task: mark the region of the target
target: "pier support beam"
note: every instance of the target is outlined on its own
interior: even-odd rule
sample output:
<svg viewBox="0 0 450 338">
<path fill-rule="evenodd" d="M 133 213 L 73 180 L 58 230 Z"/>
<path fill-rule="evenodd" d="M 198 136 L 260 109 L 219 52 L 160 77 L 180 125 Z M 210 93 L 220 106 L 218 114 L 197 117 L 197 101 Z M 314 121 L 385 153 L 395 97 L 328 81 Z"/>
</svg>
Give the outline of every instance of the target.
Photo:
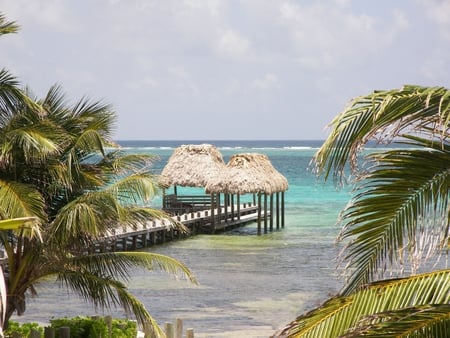
<svg viewBox="0 0 450 338">
<path fill-rule="evenodd" d="M 261 193 L 258 193 L 258 208 L 257 225 L 257 231 L 258 235 L 261 234 Z"/>
</svg>

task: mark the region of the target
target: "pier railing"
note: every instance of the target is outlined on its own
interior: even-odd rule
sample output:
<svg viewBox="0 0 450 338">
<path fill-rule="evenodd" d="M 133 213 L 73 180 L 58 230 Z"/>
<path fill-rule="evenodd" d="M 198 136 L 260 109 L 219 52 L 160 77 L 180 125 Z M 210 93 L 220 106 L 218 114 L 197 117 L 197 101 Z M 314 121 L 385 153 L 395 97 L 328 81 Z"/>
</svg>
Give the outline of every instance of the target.
<svg viewBox="0 0 450 338">
<path fill-rule="evenodd" d="M 179 215 L 199 211 L 209 209 L 212 207 L 217 207 L 217 197 L 214 195 L 176 195 L 172 194 L 170 195 L 164 195 L 163 200 L 163 210 L 173 215 Z"/>
</svg>

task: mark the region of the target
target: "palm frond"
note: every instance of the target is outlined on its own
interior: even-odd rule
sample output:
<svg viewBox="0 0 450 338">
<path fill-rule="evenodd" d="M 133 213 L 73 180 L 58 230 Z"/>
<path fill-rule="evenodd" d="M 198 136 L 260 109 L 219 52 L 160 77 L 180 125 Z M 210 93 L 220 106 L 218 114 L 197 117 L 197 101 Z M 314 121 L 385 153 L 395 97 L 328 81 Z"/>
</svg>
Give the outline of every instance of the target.
<svg viewBox="0 0 450 338">
<path fill-rule="evenodd" d="M 12 33 L 16 33 L 19 29 L 20 28 L 18 24 L 15 23 L 17 22 L 11 21 L 7 21 L 6 17 L 2 14 L 0 12 L 0 35 L 8 34 Z"/>
<path fill-rule="evenodd" d="M 178 278 L 185 278 L 197 285 L 197 280 L 193 275 L 189 268 L 177 260 L 167 256 L 154 253 L 142 252 L 115 252 L 111 253 L 102 253 L 71 258 L 71 265 L 78 266 L 85 270 L 98 275 L 109 275 L 116 279 L 121 279 L 128 280 L 131 268 L 143 268 L 152 271 L 163 271 Z"/>
<path fill-rule="evenodd" d="M 385 337 L 414 338 L 425 338 L 446 337 L 450 331 L 450 304 L 440 304 L 438 305 L 426 305 L 378 313 L 364 317 L 357 323 L 355 327 L 350 329 L 342 338 L 354 338 L 358 337 L 377 338 Z"/>
<path fill-rule="evenodd" d="M 39 192 L 33 187 L 29 185 L 8 181 L 0 180 L 0 215 L 3 219 L 8 218 L 15 218 L 20 217 L 35 216 L 45 221 L 44 201 Z"/>
<path fill-rule="evenodd" d="M 431 304 L 448 304 L 450 300 L 450 270 L 440 270 L 405 278 L 380 281 L 368 285 L 363 289 L 351 295 L 332 298 L 319 307 L 299 317 L 277 336 L 281 337 L 339 337 L 355 326 L 359 321 L 368 315 L 390 311 L 394 311 Z"/>
<path fill-rule="evenodd" d="M 134 314 L 138 322 L 142 325 L 147 322 L 152 323 L 155 331 L 161 336 L 163 335 L 162 331 L 145 308 L 145 306 L 129 292 L 124 284 L 112 278 L 105 276 L 99 276 L 95 274 L 90 274 L 86 272 L 81 273 L 77 271 L 66 270 L 58 275 L 58 282 L 62 285 L 72 290 L 86 301 L 92 303 L 93 307 L 104 309 L 120 306 L 129 314 Z"/>
<path fill-rule="evenodd" d="M 111 173 L 115 175 L 125 175 L 132 172 L 146 173 L 155 160 L 159 159 L 156 155 L 140 154 L 128 154 L 119 149 L 113 151 L 109 151 L 103 160 L 104 161 L 99 162 L 99 166 L 105 167 L 105 169 L 110 168 Z"/>
<path fill-rule="evenodd" d="M 5 125 L 5 120 L 9 119 L 11 110 L 13 110 L 17 103 L 21 101 L 25 96 L 19 88 L 19 83 L 6 69 L 1 69 L 0 72 L 0 126 Z"/>
<path fill-rule="evenodd" d="M 355 196 L 341 214 L 342 226 L 340 240 L 351 238 L 342 255 L 343 262 L 347 262 L 345 268 L 352 272 L 350 281 L 343 293 L 348 294 L 352 292 L 358 287 L 369 282 L 378 274 L 387 269 L 403 269 L 401 259 L 409 258 L 409 266 L 414 270 L 418 268 L 421 262 L 438 253 L 446 244 L 449 238 L 449 223 L 448 187 L 450 183 L 450 170 L 448 166 L 449 151 L 440 144 L 436 144 L 437 149 L 432 150 L 412 149 L 397 149 L 381 153 L 370 154 L 370 166 L 355 189 Z"/>
<path fill-rule="evenodd" d="M 51 225 L 49 232 L 56 241 L 62 244 L 77 240 L 78 237 L 82 242 L 89 239 L 93 240 L 104 235 L 108 232 L 118 227 L 128 227 L 135 228 L 155 218 L 167 220 L 174 227 L 186 232 L 186 228 L 171 218 L 163 211 L 151 208 L 130 206 L 122 204 L 115 194 L 111 192 L 109 187 L 104 191 L 97 191 L 84 194 L 65 204 L 60 208 Z"/>
<path fill-rule="evenodd" d="M 322 175 L 327 179 L 332 172 L 337 182 L 341 182 L 347 163 L 350 162 L 351 168 L 355 169 L 357 165 L 357 154 L 369 140 L 381 140 L 388 143 L 405 134 L 412 134 L 428 126 L 436 137 L 441 137 L 446 129 L 450 118 L 450 93 L 446 88 L 436 87 L 405 86 L 399 90 L 377 91 L 372 94 L 356 98 L 329 124 L 332 129 L 330 135 L 316 154 L 313 160 L 318 175 Z"/>
<path fill-rule="evenodd" d="M 51 272 L 58 275 L 58 281 L 78 294 L 87 301 L 91 302 L 95 307 L 106 308 L 119 305 L 128 313 L 133 313 L 136 317 L 139 323 L 151 322 L 158 333 L 161 334 L 160 330 L 156 323 L 147 311 L 141 302 L 131 295 L 124 284 L 118 279 L 128 280 L 130 274 L 130 270 L 134 268 L 144 268 L 153 271 L 164 271 L 174 276 L 188 279 L 191 282 L 197 284 L 197 280 L 189 269 L 183 264 L 175 259 L 162 255 L 144 252 L 116 252 L 114 253 L 105 253 L 75 257 L 65 261 L 65 265 L 54 264 L 54 270 Z"/>
<path fill-rule="evenodd" d="M 94 130 L 98 132 L 103 138 L 108 137 L 112 133 L 115 123 L 115 119 L 116 115 L 112 108 L 109 104 L 105 104 L 99 101 L 92 101 L 86 98 L 82 98 L 81 100 L 77 102 L 72 110 L 74 115 L 77 119 L 84 130 Z"/>
<path fill-rule="evenodd" d="M 158 187 L 154 178 L 148 174 L 134 173 L 130 175 L 122 178 L 113 183 L 104 190 L 116 196 L 117 199 L 124 204 L 141 205 L 148 203 L 158 192 Z"/>
</svg>

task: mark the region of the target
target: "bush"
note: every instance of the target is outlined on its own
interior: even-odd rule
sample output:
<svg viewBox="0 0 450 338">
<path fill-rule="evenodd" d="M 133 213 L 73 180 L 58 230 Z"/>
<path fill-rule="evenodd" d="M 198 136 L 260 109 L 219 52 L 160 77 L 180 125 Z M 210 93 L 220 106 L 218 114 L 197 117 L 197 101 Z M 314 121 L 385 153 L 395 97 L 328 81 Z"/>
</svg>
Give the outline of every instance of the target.
<svg viewBox="0 0 450 338">
<path fill-rule="evenodd" d="M 62 327 L 70 327 L 70 338 L 93 338 L 108 337 L 108 329 L 106 323 L 102 320 L 94 319 L 87 317 L 76 317 L 74 318 L 69 318 L 55 319 L 50 321 L 51 327 L 55 329 L 55 338 L 59 338 L 59 329 Z"/>
<path fill-rule="evenodd" d="M 40 332 L 42 337 L 44 330 L 44 328 L 40 327 L 39 324 L 35 323 L 26 323 L 21 325 L 17 322 L 11 321 L 9 321 L 8 326 L 8 328 L 4 333 L 5 338 L 9 338 L 13 337 L 13 332 L 18 333 L 23 337 L 28 337 L 30 336 L 31 330 L 36 330 Z"/>
<path fill-rule="evenodd" d="M 62 327 L 70 327 L 70 338 L 105 338 L 109 337 L 108 332 L 108 326 L 103 318 L 79 317 L 69 318 L 54 319 L 50 321 L 50 327 L 55 329 L 55 338 L 59 338 L 59 329 Z M 137 335 L 137 327 L 136 322 L 128 320 L 116 319 L 112 319 L 111 337 L 118 338 L 135 338 Z M 28 338 L 32 329 L 40 331 L 43 338 L 44 328 L 39 326 L 37 323 L 27 323 L 22 325 L 10 320 L 8 330 L 4 331 L 5 338 L 12 338 L 13 332 L 20 333 L 23 338 Z"/>
</svg>

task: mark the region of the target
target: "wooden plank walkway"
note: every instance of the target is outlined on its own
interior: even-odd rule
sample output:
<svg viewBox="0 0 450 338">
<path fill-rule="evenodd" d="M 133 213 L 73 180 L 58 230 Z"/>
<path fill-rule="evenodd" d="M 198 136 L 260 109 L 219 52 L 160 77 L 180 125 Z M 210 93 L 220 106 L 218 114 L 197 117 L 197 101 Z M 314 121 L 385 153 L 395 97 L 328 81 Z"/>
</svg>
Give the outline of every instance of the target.
<svg viewBox="0 0 450 338">
<path fill-rule="evenodd" d="M 179 221 L 189 229 L 190 233 L 186 234 L 174 227 L 172 223 L 168 220 L 153 219 L 135 228 L 129 227 L 119 227 L 108 233 L 98 241 L 95 246 L 89 249 L 90 252 L 126 251 L 139 249 L 162 243 L 168 241 L 202 233 L 213 233 L 220 232 L 242 226 L 251 222 L 257 221 L 259 215 L 264 219 L 264 210 L 259 213 L 257 204 L 245 203 L 238 207 L 237 205 L 229 206 L 225 208 L 198 211 L 171 217 L 175 221 Z M 214 213 L 214 218 L 210 217 L 212 212 Z M 270 212 L 267 212 L 267 216 L 270 216 Z"/>
</svg>

